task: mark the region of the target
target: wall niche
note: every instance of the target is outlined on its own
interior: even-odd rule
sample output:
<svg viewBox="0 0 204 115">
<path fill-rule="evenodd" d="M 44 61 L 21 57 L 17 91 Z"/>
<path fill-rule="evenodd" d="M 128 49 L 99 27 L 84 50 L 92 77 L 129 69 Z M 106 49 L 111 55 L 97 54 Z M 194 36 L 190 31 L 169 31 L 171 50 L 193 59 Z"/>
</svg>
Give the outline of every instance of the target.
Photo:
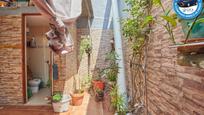
<svg viewBox="0 0 204 115">
<path fill-rule="evenodd" d="M 203 41 L 195 42 L 188 42 L 187 44 L 179 45 L 175 46 L 177 47 L 178 54 L 177 58 L 177 62 L 179 65 L 186 66 L 190 66 L 194 67 L 203 68 L 204 70 L 204 41 L 202 40 Z"/>
</svg>

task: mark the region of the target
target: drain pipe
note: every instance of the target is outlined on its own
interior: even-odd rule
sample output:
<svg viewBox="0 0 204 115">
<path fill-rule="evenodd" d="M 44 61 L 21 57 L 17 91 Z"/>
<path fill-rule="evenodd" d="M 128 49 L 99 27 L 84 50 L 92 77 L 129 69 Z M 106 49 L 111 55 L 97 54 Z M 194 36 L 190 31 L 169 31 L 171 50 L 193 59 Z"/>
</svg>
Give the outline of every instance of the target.
<svg viewBox="0 0 204 115">
<path fill-rule="evenodd" d="M 119 70 L 117 82 L 118 88 L 118 93 L 123 95 L 125 100 L 126 105 L 127 103 L 127 91 L 126 87 L 125 70 L 124 61 L 123 57 L 122 42 L 121 32 L 120 21 L 119 11 L 118 4 L 118 0 L 112 0 L 112 4 L 113 18 L 113 26 L 114 36 L 115 46 L 115 50 L 119 58 L 118 62 L 117 62 L 119 66 Z"/>
</svg>

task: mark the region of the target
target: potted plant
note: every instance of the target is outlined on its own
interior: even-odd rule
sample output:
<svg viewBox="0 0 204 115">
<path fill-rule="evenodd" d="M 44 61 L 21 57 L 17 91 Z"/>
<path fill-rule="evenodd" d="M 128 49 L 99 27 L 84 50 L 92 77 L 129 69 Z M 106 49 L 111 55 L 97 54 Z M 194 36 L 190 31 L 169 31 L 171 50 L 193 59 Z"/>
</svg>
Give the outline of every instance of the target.
<svg viewBox="0 0 204 115">
<path fill-rule="evenodd" d="M 91 38 L 88 36 L 84 38 L 83 37 L 80 43 L 80 59 L 84 53 L 84 52 L 88 54 L 89 56 L 91 54 L 92 48 Z"/>
<path fill-rule="evenodd" d="M 96 89 L 95 96 L 95 100 L 98 102 L 103 100 L 104 95 L 104 91 L 100 89 Z"/>
<path fill-rule="evenodd" d="M 104 90 L 105 85 L 103 81 L 98 79 L 97 80 L 93 80 L 92 82 L 95 89 L 99 89 Z"/>
<path fill-rule="evenodd" d="M 103 71 L 102 71 L 98 68 L 97 67 L 93 74 L 94 76 L 92 80 L 92 85 L 94 89 L 94 90 L 99 89 L 104 90 L 105 84 L 103 80 L 102 81 L 102 77 L 105 77 L 103 73 Z"/>
<path fill-rule="evenodd" d="M 56 112 L 63 112 L 68 111 L 69 105 L 71 98 L 71 97 L 67 95 L 63 95 L 62 93 L 58 92 L 54 93 L 54 95 L 52 97 L 52 105 L 55 113 Z"/>
<path fill-rule="evenodd" d="M 82 104 L 84 96 L 84 90 L 80 89 L 74 89 L 76 90 L 72 93 L 70 93 L 70 94 L 72 98 L 72 105 L 76 106 L 80 106 Z"/>
<path fill-rule="evenodd" d="M 94 88 L 95 89 L 99 89 L 104 90 L 105 85 L 104 80 L 103 82 L 100 76 L 101 75 L 99 75 L 94 79 L 92 80 L 92 84 Z"/>
<path fill-rule="evenodd" d="M 86 78 L 85 76 L 83 81 L 82 79 L 82 83 L 81 81 L 77 90 L 76 86 L 75 87 L 74 91 L 73 92 L 72 94 L 71 92 L 72 101 L 72 105 L 76 106 L 80 106 L 82 104 L 84 96 L 84 91 L 85 89 L 89 89 L 91 83 L 89 82 L 91 81 L 90 76 L 86 76 Z M 76 82 L 75 84 L 76 85 Z"/>
</svg>

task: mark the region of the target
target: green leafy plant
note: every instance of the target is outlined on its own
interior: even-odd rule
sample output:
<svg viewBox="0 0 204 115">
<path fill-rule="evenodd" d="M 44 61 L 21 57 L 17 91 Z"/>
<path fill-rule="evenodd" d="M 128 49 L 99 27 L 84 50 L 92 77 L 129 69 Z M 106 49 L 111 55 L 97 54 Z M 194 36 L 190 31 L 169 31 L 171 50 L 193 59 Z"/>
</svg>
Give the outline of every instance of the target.
<svg viewBox="0 0 204 115">
<path fill-rule="evenodd" d="M 97 102 L 100 101 L 102 101 L 104 96 L 104 91 L 98 88 L 96 90 L 95 99 Z"/>
<path fill-rule="evenodd" d="M 204 18 L 199 18 L 201 17 L 199 16 L 203 14 L 203 10 L 202 9 L 202 13 L 196 17 L 193 22 L 188 24 L 188 28 L 189 26 L 188 30 L 189 29 L 187 34 L 186 37 L 185 42 L 183 43 L 187 43 L 187 41 L 189 38 L 190 34 L 193 29 L 193 27 L 197 24 L 204 23 Z"/>
<path fill-rule="evenodd" d="M 164 13 L 159 16 L 162 20 L 160 21 L 158 21 L 157 17 L 154 18 L 154 22 L 157 23 L 162 26 L 166 29 L 170 37 L 169 37 L 171 41 L 175 44 L 176 44 L 174 35 L 173 30 L 177 25 L 177 16 L 175 14 L 171 14 L 171 12 L 172 8 L 164 8 L 163 4 L 162 4 L 161 0 L 152 0 L 154 6 L 157 6 L 161 8 L 163 12 Z M 166 23 L 163 23 L 164 22 Z"/>
<path fill-rule="evenodd" d="M 83 87 L 85 89 L 89 89 L 91 87 L 91 83 L 92 77 L 90 75 L 86 75 L 88 76 L 83 77 L 83 79 L 81 83 L 81 87 Z"/>
<path fill-rule="evenodd" d="M 148 24 L 152 22 L 153 22 L 154 17 L 150 15 L 148 15 L 148 7 L 150 7 L 150 4 L 148 0 L 125 0 L 126 4 L 129 5 L 128 9 L 123 10 L 130 15 L 130 16 L 122 21 L 123 29 L 122 27 L 123 33 L 123 34 L 128 41 L 134 55 L 140 54 L 142 49 L 144 46 L 146 42 L 144 41 L 148 40 L 147 37 L 146 37 L 149 32 L 149 29 Z"/>
<path fill-rule="evenodd" d="M 134 107 L 135 103 L 138 103 L 139 101 L 143 101 L 144 98 L 140 95 L 137 94 L 142 94 L 142 92 L 146 89 L 142 88 L 144 89 L 141 88 L 143 84 L 142 82 L 138 83 L 140 81 L 136 79 L 142 79 L 141 75 L 138 75 L 138 70 L 139 72 L 141 68 L 145 61 L 143 61 L 145 56 L 144 54 L 145 50 L 145 48 L 148 44 L 149 38 L 150 29 L 151 30 L 150 25 L 154 23 L 155 17 L 150 14 L 151 4 L 151 0 L 125 0 L 126 4 L 129 6 L 128 9 L 123 10 L 130 15 L 130 16 L 122 21 L 123 29 L 122 27 L 124 37 L 125 37 L 128 42 L 128 45 L 130 49 L 129 51 L 131 52 L 129 60 L 130 72 L 130 77 L 132 89 L 130 95 L 133 98 L 129 104 L 130 104 L 129 108 Z M 122 103 L 123 99 L 124 100 L 122 95 L 118 95 L 114 102 L 116 107 L 117 103 L 117 100 L 119 100 L 118 102 Z M 122 107 L 122 111 L 126 111 L 124 110 L 127 108 L 123 109 L 124 104 Z"/>
<path fill-rule="evenodd" d="M 118 69 L 119 69 L 118 65 L 116 61 L 118 60 L 118 55 L 114 52 L 116 51 L 112 51 L 109 53 L 107 53 L 106 58 L 106 60 L 110 61 L 110 63 L 109 67 L 108 67 L 102 71 L 106 74 L 108 80 L 112 82 L 115 82 L 117 79 Z"/>
<path fill-rule="evenodd" d="M 83 37 L 80 43 L 80 56 L 81 58 L 84 53 L 85 52 L 88 54 L 90 54 L 92 49 L 91 38 L 88 36 L 84 38 Z"/>
<path fill-rule="evenodd" d="M 103 93 L 103 90 L 102 90 L 98 88 L 96 88 L 96 93 L 100 93 L 99 94 Z"/>
<path fill-rule="evenodd" d="M 112 107 L 116 109 L 116 111 L 118 114 L 119 115 L 125 115 L 127 112 L 127 107 L 125 103 L 125 100 L 123 96 L 124 95 L 118 94 L 118 87 L 115 85 L 112 89 L 110 93 L 111 99 L 111 103 Z"/>
<path fill-rule="evenodd" d="M 111 69 L 109 69 L 106 74 L 107 75 L 107 79 L 112 82 L 116 82 L 117 78 L 117 75 L 118 71 L 115 71 Z"/>
<path fill-rule="evenodd" d="M 52 97 L 52 101 L 55 102 L 60 102 L 62 99 L 62 93 L 58 92 L 54 93 L 54 95 Z"/>
<path fill-rule="evenodd" d="M 49 78 L 46 85 L 49 89 L 51 86 L 51 80 Z"/>
<path fill-rule="evenodd" d="M 116 62 L 114 61 L 118 60 L 118 56 L 115 51 L 112 51 L 106 54 L 106 60 L 108 60 L 112 62 Z"/>
</svg>

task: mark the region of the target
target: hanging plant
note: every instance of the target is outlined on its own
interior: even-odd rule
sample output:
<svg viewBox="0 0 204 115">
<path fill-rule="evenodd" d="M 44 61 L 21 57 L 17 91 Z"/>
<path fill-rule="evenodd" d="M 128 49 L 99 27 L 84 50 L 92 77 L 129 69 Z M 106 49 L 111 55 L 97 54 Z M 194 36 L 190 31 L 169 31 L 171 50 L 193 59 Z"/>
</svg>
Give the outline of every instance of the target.
<svg viewBox="0 0 204 115">
<path fill-rule="evenodd" d="M 84 53 L 91 54 L 92 50 L 91 38 L 88 36 L 84 38 L 83 37 L 80 43 L 80 58 L 81 60 L 82 56 Z"/>
</svg>

